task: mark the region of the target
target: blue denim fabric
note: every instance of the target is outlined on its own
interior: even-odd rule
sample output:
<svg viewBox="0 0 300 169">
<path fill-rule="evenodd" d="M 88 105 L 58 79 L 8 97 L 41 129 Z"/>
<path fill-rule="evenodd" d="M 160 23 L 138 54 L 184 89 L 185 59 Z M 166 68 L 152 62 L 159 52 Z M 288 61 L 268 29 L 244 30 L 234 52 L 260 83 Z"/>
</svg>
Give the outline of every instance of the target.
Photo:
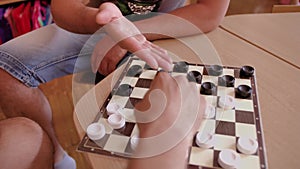
<svg viewBox="0 0 300 169">
<path fill-rule="evenodd" d="M 93 48 L 99 37 L 97 34 L 94 38 L 89 39 L 91 35 L 86 35 L 71 33 L 60 28 L 54 24 L 49 25 L 16 38 L 1 45 L 0 48 L 0 67 L 29 87 L 37 87 L 40 83 L 44 83 L 56 78 L 90 69 L 90 58 Z M 185 0 L 162 0 L 162 3 L 158 12 L 167 12 L 176 9 L 184 4 Z M 87 40 L 89 40 L 87 44 Z"/>
<path fill-rule="evenodd" d="M 76 60 L 83 46 L 90 36 L 90 35 L 75 34 L 64 30 L 60 28 L 56 25 L 52 24 L 14 39 L 0 46 L 0 67 L 29 87 L 37 87 L 40 83 L 44 83 L 56 78 L 64 76 L 73 73 Z M 85 64 L 86 68 L 89 68 L 89 64 Z M 85 57 L 89 57 L 89 55 L 85 55 Z"/>
</svg>

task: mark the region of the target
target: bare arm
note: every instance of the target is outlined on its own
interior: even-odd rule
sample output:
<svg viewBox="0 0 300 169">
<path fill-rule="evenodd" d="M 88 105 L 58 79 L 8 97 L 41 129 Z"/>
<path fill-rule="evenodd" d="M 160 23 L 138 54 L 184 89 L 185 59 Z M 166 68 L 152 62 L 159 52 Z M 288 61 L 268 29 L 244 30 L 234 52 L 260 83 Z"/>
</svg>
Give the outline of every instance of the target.
<svg viewBox="0 0 300 169">
<path fill-rule="evenodd" d="M 225 14 L 229 4 L 229 0 L 220 0 L 216 1 L 212 0 L 198 0 L 196 4 L 192 4 L 175 10 L 170 12 L 170 14 L 165 14 L 140 21 L 134 23 L 149 41 L 154 40 L 166 38 L 177 38 L 202 33 L 208 32 L 214 29 L 219 25 L 223 18 Z M 105 75 L 111 73 L 115 68 L 120 59 L 122 58 L 128 49 L 128 48 L 123 47 L 119 44 L 110 49 L 110 50 L 103 58 L 99 67 L 98 71 Z"/>
<path fill-rule="evenodd" d="M 97 24 L 95 20 L 96 16 L 97 15 L 99 10 L 98 7 L 92 7 L 86 6 L 88 5 L 84 3 L 84 0 L 52 0 L 51 3 L 51 11 L 56 24 L 66 30 L 77 33 L 82 33 L 84 34 L 93 33 L 98 30 L 101 26 L 102 25 Z"/>
<path fill-rule="evenodd" d="M 208 0 L 198 0 L 196 4 L 188 5 L 170 12 L 171 15 L 163 15 L 149 19 L 140 21 L 136 23 L 137 27 L 143 32 L 152 32 L 155 34 L 147 34 L 146 36 L 148 40 L 155 40 L 165 38 L 169 37 L 162 35 L 168 35 L 174 37 L 182 37 L 197 34 L 201 31 L 201 32 L 205 33 L 211 31 L 217 27 L 220 23 L 224 17 L 228 7 L 230 0 L 220 0 L 216 1 Z M 190 25 L 192 24 L 196 27 L 191 27 L 186 25 Z"/>
<path fill-rule="evenodd" d="M 97 6 L 89 7 L 81 0 L 52 0 L 51 4 L 51 8 L 53 16 L 55 20 L 56 24 L 63 28 L 72 32 L 81 33 L 93 33 L 99 29 L 102 25 L 97 24 L 95 20 L 99 10 Z M 230 0 L 220 0 L 216 1 L 206 0 L 198 0 L 196 4 L 192 4 L 175 10 L 169 13 L 191 23 L 204 32 L 210 31 L 217 27 L 223 18 L 228 7 Z M 174 34 L 173 37 L 180 37 L 189 35 L 193 34 L 195 30 L 186 29 L 182 29 L 180 26 L 174 27 L 174 25 L 183 23 L 170 18 L 166 18 L 163 16 L 145 20 L 137 23 L 137 25 L 141 31 L 146 30 L 150 27 L 152 32 L 161 32 L 161 34 L 167 34 L 171 29 Z M 164 36 L 152 35 L 151 36 L 147 35 L 147 38 L 150 40 L 165 38 Z"/>
</svg>

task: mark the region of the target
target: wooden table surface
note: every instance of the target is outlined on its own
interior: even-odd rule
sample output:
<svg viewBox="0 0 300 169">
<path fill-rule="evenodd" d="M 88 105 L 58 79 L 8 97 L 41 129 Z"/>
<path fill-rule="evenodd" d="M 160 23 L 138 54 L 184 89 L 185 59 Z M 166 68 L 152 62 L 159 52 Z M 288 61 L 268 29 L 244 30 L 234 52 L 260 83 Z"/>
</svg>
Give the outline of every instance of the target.
<svg viewBox="0 0 300 169">
<path fill-rule="evenodd" d="M 200 62 L 197 55 L 202 56 L 207 64 L 215 61 L 215 59 L 211 60 L 210 57 L 214 58 L 220 55 L 220 61 L 223 65 L 232 66 L 236 66 L 251 65 L 255 67 L 257 79 L 258 93 L 266 146 L 267 152 L 268 166 L 273 169 L 290 168 L 299 168 L 300 164 L 298 158 L 300 155 L 300 137 L 299 133 L 300 125 L 300 115 L 298 107 L 300 91 L 300 70 L 294 66 L 257 47 L 222 29 L 220 27 L 207 35 L 208 39 L 203 35 L 186 38 L 182 41 L 174 40 L 167 40 L 155 42 L 178 56 L 185 56 L 181 58 L 191 62 Z M 93 120 L 100 107 L 108 95 L 114 80 L 118 76 L 112 74 L 97 85 L 80 99 L 75 108 L 74 119 L 78 132 L 81 137 L 84 135 L 84 130 Z M 91 162 L 92 166 L 96 169 L 122 169 L 126 168 L 126 160 L 107 157 L 86 153 Z M 211 47 L 207 51 L 207 44 L 213 44 L 213 48 Z M 117 75 L 123 70 L 119 69 L 116 73 Z M 290 46 L 287 41 L 286 46 Z"/>
<path fill-rule="evenodd" d="M 251 14 L 239 15 L 227 16 L 221 24 L 222 28 L 247 41 L 270 53 L 275 56 L 300 69 L 300 13 L 281 13 L 279 14 Z"/>
</svg>

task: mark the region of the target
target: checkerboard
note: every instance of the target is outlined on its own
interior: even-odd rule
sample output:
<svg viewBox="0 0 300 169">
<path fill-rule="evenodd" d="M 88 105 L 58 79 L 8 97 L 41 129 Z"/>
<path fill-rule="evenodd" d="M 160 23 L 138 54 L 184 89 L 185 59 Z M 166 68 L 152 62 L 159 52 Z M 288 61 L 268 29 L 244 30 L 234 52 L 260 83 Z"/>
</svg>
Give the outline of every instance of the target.
<svg viewBox="0 0 300 169">
<path fill-rule="evenodd" d="M 204 119 L 198 131 L 199 133 L 206 132 L 214 133 L 215 143 L 212 148 L 202 148 L 197 146 L 195 142 L 191 145 L 188 166 L 189 169 L 197 168 L 208 169 L 221 167 L 218 163 L 218 154 L 225 149 L 230 149 L 236 151 L 241 157 L 239 168 L 246 169 L 262 169 L 267 168 L 267 164 L 261 119 L 259 109 L 258 101 L 255 78 L 255 73 L 250 77 L 240 77 L 241 68 L 222 66 L 222 73 L 218 75 L 211 75 L 207 68 L 212 65 L 193 64 L 184 62 L 174 62 L 173 67 L 172 76 L 181 75 L 187 75 L 187 72 L 196 71 L 201 73 L 201 81 L 197 83 L 199 91 L 203 83 L 208 82 L 212 83 L 216 86 L 216 90 L 211 95 L 202 94 L 208 103 L 212 105 L 217 109 L 214 118 Z M 102 139 L 95 141 L 91 140 L 86 136 L 82 139 L 77 149 L 86 152 L 91 152 L 104 155 L 125 158 L 130 158 L 133 151 L 130 145 L 130 141 L 134 136 L 138 134 L 138 130 L 135 120 L 133 107 L 136 103 L 141 100 L 149 89 L 151 83 L 158 71 L 152 69 L 143 61 L 136 58 L 131 58 L 128 62 L 124 71 L 118 80 L 110 94 L 101 108 L 94 122 L 98 122 L 104 125 L 106 130 L 106 134 Z M 126 120 L 125 127 L 117 130 L 113 129 L 107 122 L 108 114 L 107 116 L 106 107 L 109 103 L 118 103 L 122 108 L 122 114 Z M 251 155 L 244 154 L 238 151 L 237 146 L 237 140 L 241 137 L 246 137 L 255 139 L 258 143 L 258 149 L 256 153 Z M 225 110 L 218 105 L 218 99 L 224 95 L 228 95 L 233 96 L 235 104 L 234 108 Z M 236 92 L 238 85 L 246 85 L 252 88 L 251 96 L 247 98 L 241 98 L 237 96 Z M 230 87 L 226 87 L 220 83 L 220 78 L 225 75 L 229 75 L 234 77 L 234 85 Z M 119 92 L 119 88 L 125 88 L 130 87 L 129 93 Z M 185 69 L 178 68 L 178 63 L 187 65 Z"/>
</svg>

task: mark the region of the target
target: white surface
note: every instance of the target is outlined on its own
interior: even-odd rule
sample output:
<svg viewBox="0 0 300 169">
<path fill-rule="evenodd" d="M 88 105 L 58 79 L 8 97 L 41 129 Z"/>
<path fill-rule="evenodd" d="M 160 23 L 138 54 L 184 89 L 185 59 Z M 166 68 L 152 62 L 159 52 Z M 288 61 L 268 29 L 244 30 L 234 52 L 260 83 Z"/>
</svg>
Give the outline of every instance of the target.
<svg viewBox="0 0 300 169">
<path fill-rule="evenodd" d="M 102 138 L 103 138 L 103 137 L 105 134 L 105 128 L 102 124 L 98 123 L 93 123 L 89 125 L 87 129 L 87 133 L 88 137 L 92 140 L 98 140 Z"/>
<path fill-rule="evenodd" d="M 121 108 L 121 106 L 120 105 L 116 103 L 110 102 L 107 106 L 106 108 L 108 116 L 109 115 L 120 113 L 119 112 Z"/>
<path fill-rule="evenodd" d="M 214 134 L 210 133 L 202 133 L 198 132 L 196 136 L 196 143 L 199 147 L 206 148 L 210 148 L 214 146 Z"/>
<path fill-rule="evenodd" d="M 240 160 L 240 158 L 239 154 L 232 150 L 228 149 L 226 150 L 222 150 L 219 155 L 218 161 L 222 168 L 223 167 L 225 169 L 233 169 L 238 167 L 238 164 Z"/>
<path fill-rule="evenodd" d="M 228 109 L 233 109 L 235 106 L 234 99 L 233 97 L 229 95 L 224 95 L 226 96 L 220 96 L 218 104 L 221 108 Z"/>
<path fill-rule="evenodd" d="M 125 123 L 125 118 L 120 114 L 113 114 L 108 117 L 108 122 L 111 126 L 111 127 L 115 129 L 119 129 L 123 127 L 124 127 Z"/>
<path fill-rule="evenodd" d="M 238 140 L 238 142 L 237 147 L 240 152 L 244 154 L 250 154 L 248 155 L 252 154 L 256 153 L 256 152 L 258 148 L 258 143 L 255 139 L 244 137 L 240 137 Z"/>
<path fill-rule="evenodd" d="M 206 107 L 204 114 L 204 116 L 203 117 L 207 119 L 213 118 L 216 114 L 216 110 L 214 106 L 210 104 L 209 103 Z"/>
</svg>

